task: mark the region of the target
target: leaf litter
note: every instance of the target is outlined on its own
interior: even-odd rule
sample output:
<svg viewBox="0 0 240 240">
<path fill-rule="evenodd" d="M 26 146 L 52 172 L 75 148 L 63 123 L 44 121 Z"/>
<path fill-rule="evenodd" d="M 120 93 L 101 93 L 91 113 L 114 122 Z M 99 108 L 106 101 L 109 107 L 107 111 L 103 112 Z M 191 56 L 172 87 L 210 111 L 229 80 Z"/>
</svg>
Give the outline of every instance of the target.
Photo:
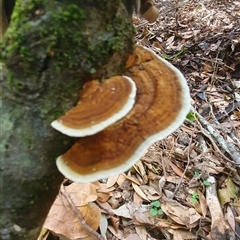
<svg viewBox="0 0 240 240">
<path fill-rule="evenodd" d="M 87 223 L 98 235 L 96 236 L 87 231 L 71 209 L 71 205 L 60 195 L 56 198 L 43 227 L 51 232 L 46 239 L 76 239 L 153 240 L 164 239 L 168 240 L 203 239 L 240 239 L 240 202 L 239 198 L 240 176 L 240 65 L 240 1 L 220 0 L 211 1 L 205 0 L 181 0 L 177 1 L 167 0 L 156 0 L 155 4 L 159 10 L 160 16 L 154 24 L 149 24 L 144 20 L 133 15 L 133 23 L 136 29 L 136 43 L 150 48 L 181 70 L 185 76 L 190 87 L 192 102 L 192 112 L 182 127 L 166 138 L 150 147 L 144 156 L 128 172 L 91 184 L 71 183 L 65 187 L 66 194 L 71 197 L 72 201 Z M 150 215 L 153 201 L 160 201 L 157 210 L 161 209 L 162 214 Z"/>
</svg>

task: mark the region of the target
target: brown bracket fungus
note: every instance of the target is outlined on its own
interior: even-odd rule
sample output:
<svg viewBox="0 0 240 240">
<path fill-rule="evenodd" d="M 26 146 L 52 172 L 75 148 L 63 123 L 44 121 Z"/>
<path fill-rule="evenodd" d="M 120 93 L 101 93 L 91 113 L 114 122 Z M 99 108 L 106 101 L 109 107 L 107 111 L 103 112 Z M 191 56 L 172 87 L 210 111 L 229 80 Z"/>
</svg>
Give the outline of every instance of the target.
<svg viewBox="0 0 240 240">
<path fill-rule="evenodd" d="M 153 0 L 135 0 L 135 10 L 137 14 L 144 18 L 150 23 L 154 23 L 157 19 L 159 15 L 159 11 L 154 5 Z"/>
<path fill-rule="evenodd" d="M 103 178 L 118 174 L 127 170 L 137 161 L 138 161 L 150 145 L 156 141 L 164 138 L 177 129 L 183 122 L 190 108 L 190 96 L 188 87 L 186 81 L 181 72 L 165 60 L 159 57 L 152 51 L 146 48 L 140 46 L 136 46 L 134 55 L 130 56 L 127 65 L 126 75 L 133 79 L 137 87 L 137 93 L 135 103 L 133 108 L 125 117 L 94 135 L 81 138 L 75 143 L 71 149 L 57 159 L 57 164 L 59 171 L 68 178 L 74 181 L 81 182 L 91 182 Z"/>
<path fill-rule="evenodd" d="M 100 82 L 97 80 L 93 80 L 85 83 L 82 90 L 80 92 L 79 101 L 76 107 L 75 107 L 59 118 L 51 123 L 52 127 L 66 135 L 74 137 L 82 137 L 94 134 L 104 129 L 117 121 L 126 115 L 132 108 L 135 102 L 136 88 L 134 81 L 130 78 L 125 76 L 116 76 Z"/>
<path fill-rule="evenodd" d="M 151 0 L 142 0 L 141 3 L 142 1 L 141 9 L 140 7 L 140 12 L 143 18 L 144 18 L 150 23 L 154 23 L 157 19 L 159 15 L 159 12 L 157 8 L 153 5 L 153 1 Z"/>
</svg>

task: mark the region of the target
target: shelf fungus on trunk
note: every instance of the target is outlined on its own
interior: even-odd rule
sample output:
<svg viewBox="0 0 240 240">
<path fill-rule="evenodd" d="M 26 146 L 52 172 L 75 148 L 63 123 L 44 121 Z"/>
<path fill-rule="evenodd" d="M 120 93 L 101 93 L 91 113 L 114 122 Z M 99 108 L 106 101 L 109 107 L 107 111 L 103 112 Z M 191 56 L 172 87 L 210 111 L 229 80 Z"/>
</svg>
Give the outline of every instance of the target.
<svg viewBox="0 0 240 240">
<path fill-rule="evenodd" d="M 135 102 L 136 88 L 134 81 L 130 78 L 126 76 L 115 76 L 104 81 L 93 80 L 85 83 L 82 90 L 80 92 L 79 101 L 76 107 L 75 107 L 59 118 L 51 123 L 52 127 L 66 135 L 74 137 L 82 137 L 94 134 L 104 129 L 117 121 L 126 115 L 132 108 Z"/>
<path fill-rule="evenodd" d="M 130 56 L 127 62 L 125 74 L 135 82 L 137 88 L 137 92 L 134 105 L 132 109 L 126 116 L 94 135 L 88 136 L 81 138 L 73 145 L 71 149 L 57 159 L 57 166 L 61 173 L 71 180 L 79 182 L 91 182 L 103 178 L 118 174 L 127 170 L 137 161 L 138 161 L 151 144 L 166 137 L 178 128 L 183 122 L 190 108 L 190 96 L 188 87 L 186 81 L 181 72 L 165 60 L 159 57 L 152 51 L 146 48 L 136 45 L 134 54 Z M 99 107 L 104 112 L 105 106 L 101 102 Z"/>
</svg>

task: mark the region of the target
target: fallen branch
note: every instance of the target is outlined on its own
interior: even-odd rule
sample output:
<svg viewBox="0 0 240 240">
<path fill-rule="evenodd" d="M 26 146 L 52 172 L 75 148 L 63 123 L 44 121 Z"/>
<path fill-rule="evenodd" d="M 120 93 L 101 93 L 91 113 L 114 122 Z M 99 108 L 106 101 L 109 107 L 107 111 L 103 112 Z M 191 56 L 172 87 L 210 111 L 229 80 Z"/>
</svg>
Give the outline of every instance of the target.
<svg viewBox="0 0 240 240">
<path fill-rule="evenodd" d="M 211 239 L 218 240 L 226 240 L 226 232 L 227 226 L 225 222 L 221 207 L 217 196 L 216 187 L 216 179 L 212 176 L 211 176 L 206 180 L 212 184 L 210 186 L 206 188 L 206 201 L 211 215 L 212 223 L 211 227 L 211 231 L 210 236 L 211 234 Z"/>
<path fill-rule="evenodd" d="M 216 130 L 214 129 L 212 125 L 201 116 L 196 110 L 192 108 L 192 111 L 196 114 L 197 118 L 202 125 L 209 133 L 214 139 L 221 149 L 228 153 L 229 157 L 233 160 L 235 164 L 240 164 L 240 152 L 233 143 L 229 142 L 226 142 L 222 135 Z M 221 152 L 220 150 L 220 153 L 222 156 Z M 225 156 L 224 158 L 226 159 Z"/>
</svg>

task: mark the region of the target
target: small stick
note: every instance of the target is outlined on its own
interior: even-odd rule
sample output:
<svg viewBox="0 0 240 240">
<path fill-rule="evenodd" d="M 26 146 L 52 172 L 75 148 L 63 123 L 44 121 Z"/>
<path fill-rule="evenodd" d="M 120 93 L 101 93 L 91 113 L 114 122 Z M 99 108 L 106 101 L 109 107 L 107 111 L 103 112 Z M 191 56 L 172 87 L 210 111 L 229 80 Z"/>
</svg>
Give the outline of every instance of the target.
<svg viewBox="0 0 240 240">
<path fill-rule="evenodd" d="M 190 141 L 188 146 L 187 159 L 188 159 L 187 164 L 182 175 L 178 184 L 177 187 L 176 187 L 174 192 L 171 197 L 172 198 L 176 195 L 177 191 L 178 191 L 183 179 L 183 177 L 184 177 L 189 166 L 191 161 L 190 156 L 190 147 L 192 143 L 193 133 L 191 135 Z"/>
<path fill-rule="evenodd" d="M 77 208 L 73 201 L 72 200 L 70 196 L 65 190 L 64 183 L 65 183 L 69 180 L 64 180 L 60 188 L 60 193 L 68 202 L 71 208 L 74 212 L 77 215 L 78 219 L 82 225 L 92 236 L 96 237 L 96 239 L 100 240 L 104 240 L 104 238 L 98 233 L 91 228 L 86 222 L 81 213 Z"/>
</svg>

